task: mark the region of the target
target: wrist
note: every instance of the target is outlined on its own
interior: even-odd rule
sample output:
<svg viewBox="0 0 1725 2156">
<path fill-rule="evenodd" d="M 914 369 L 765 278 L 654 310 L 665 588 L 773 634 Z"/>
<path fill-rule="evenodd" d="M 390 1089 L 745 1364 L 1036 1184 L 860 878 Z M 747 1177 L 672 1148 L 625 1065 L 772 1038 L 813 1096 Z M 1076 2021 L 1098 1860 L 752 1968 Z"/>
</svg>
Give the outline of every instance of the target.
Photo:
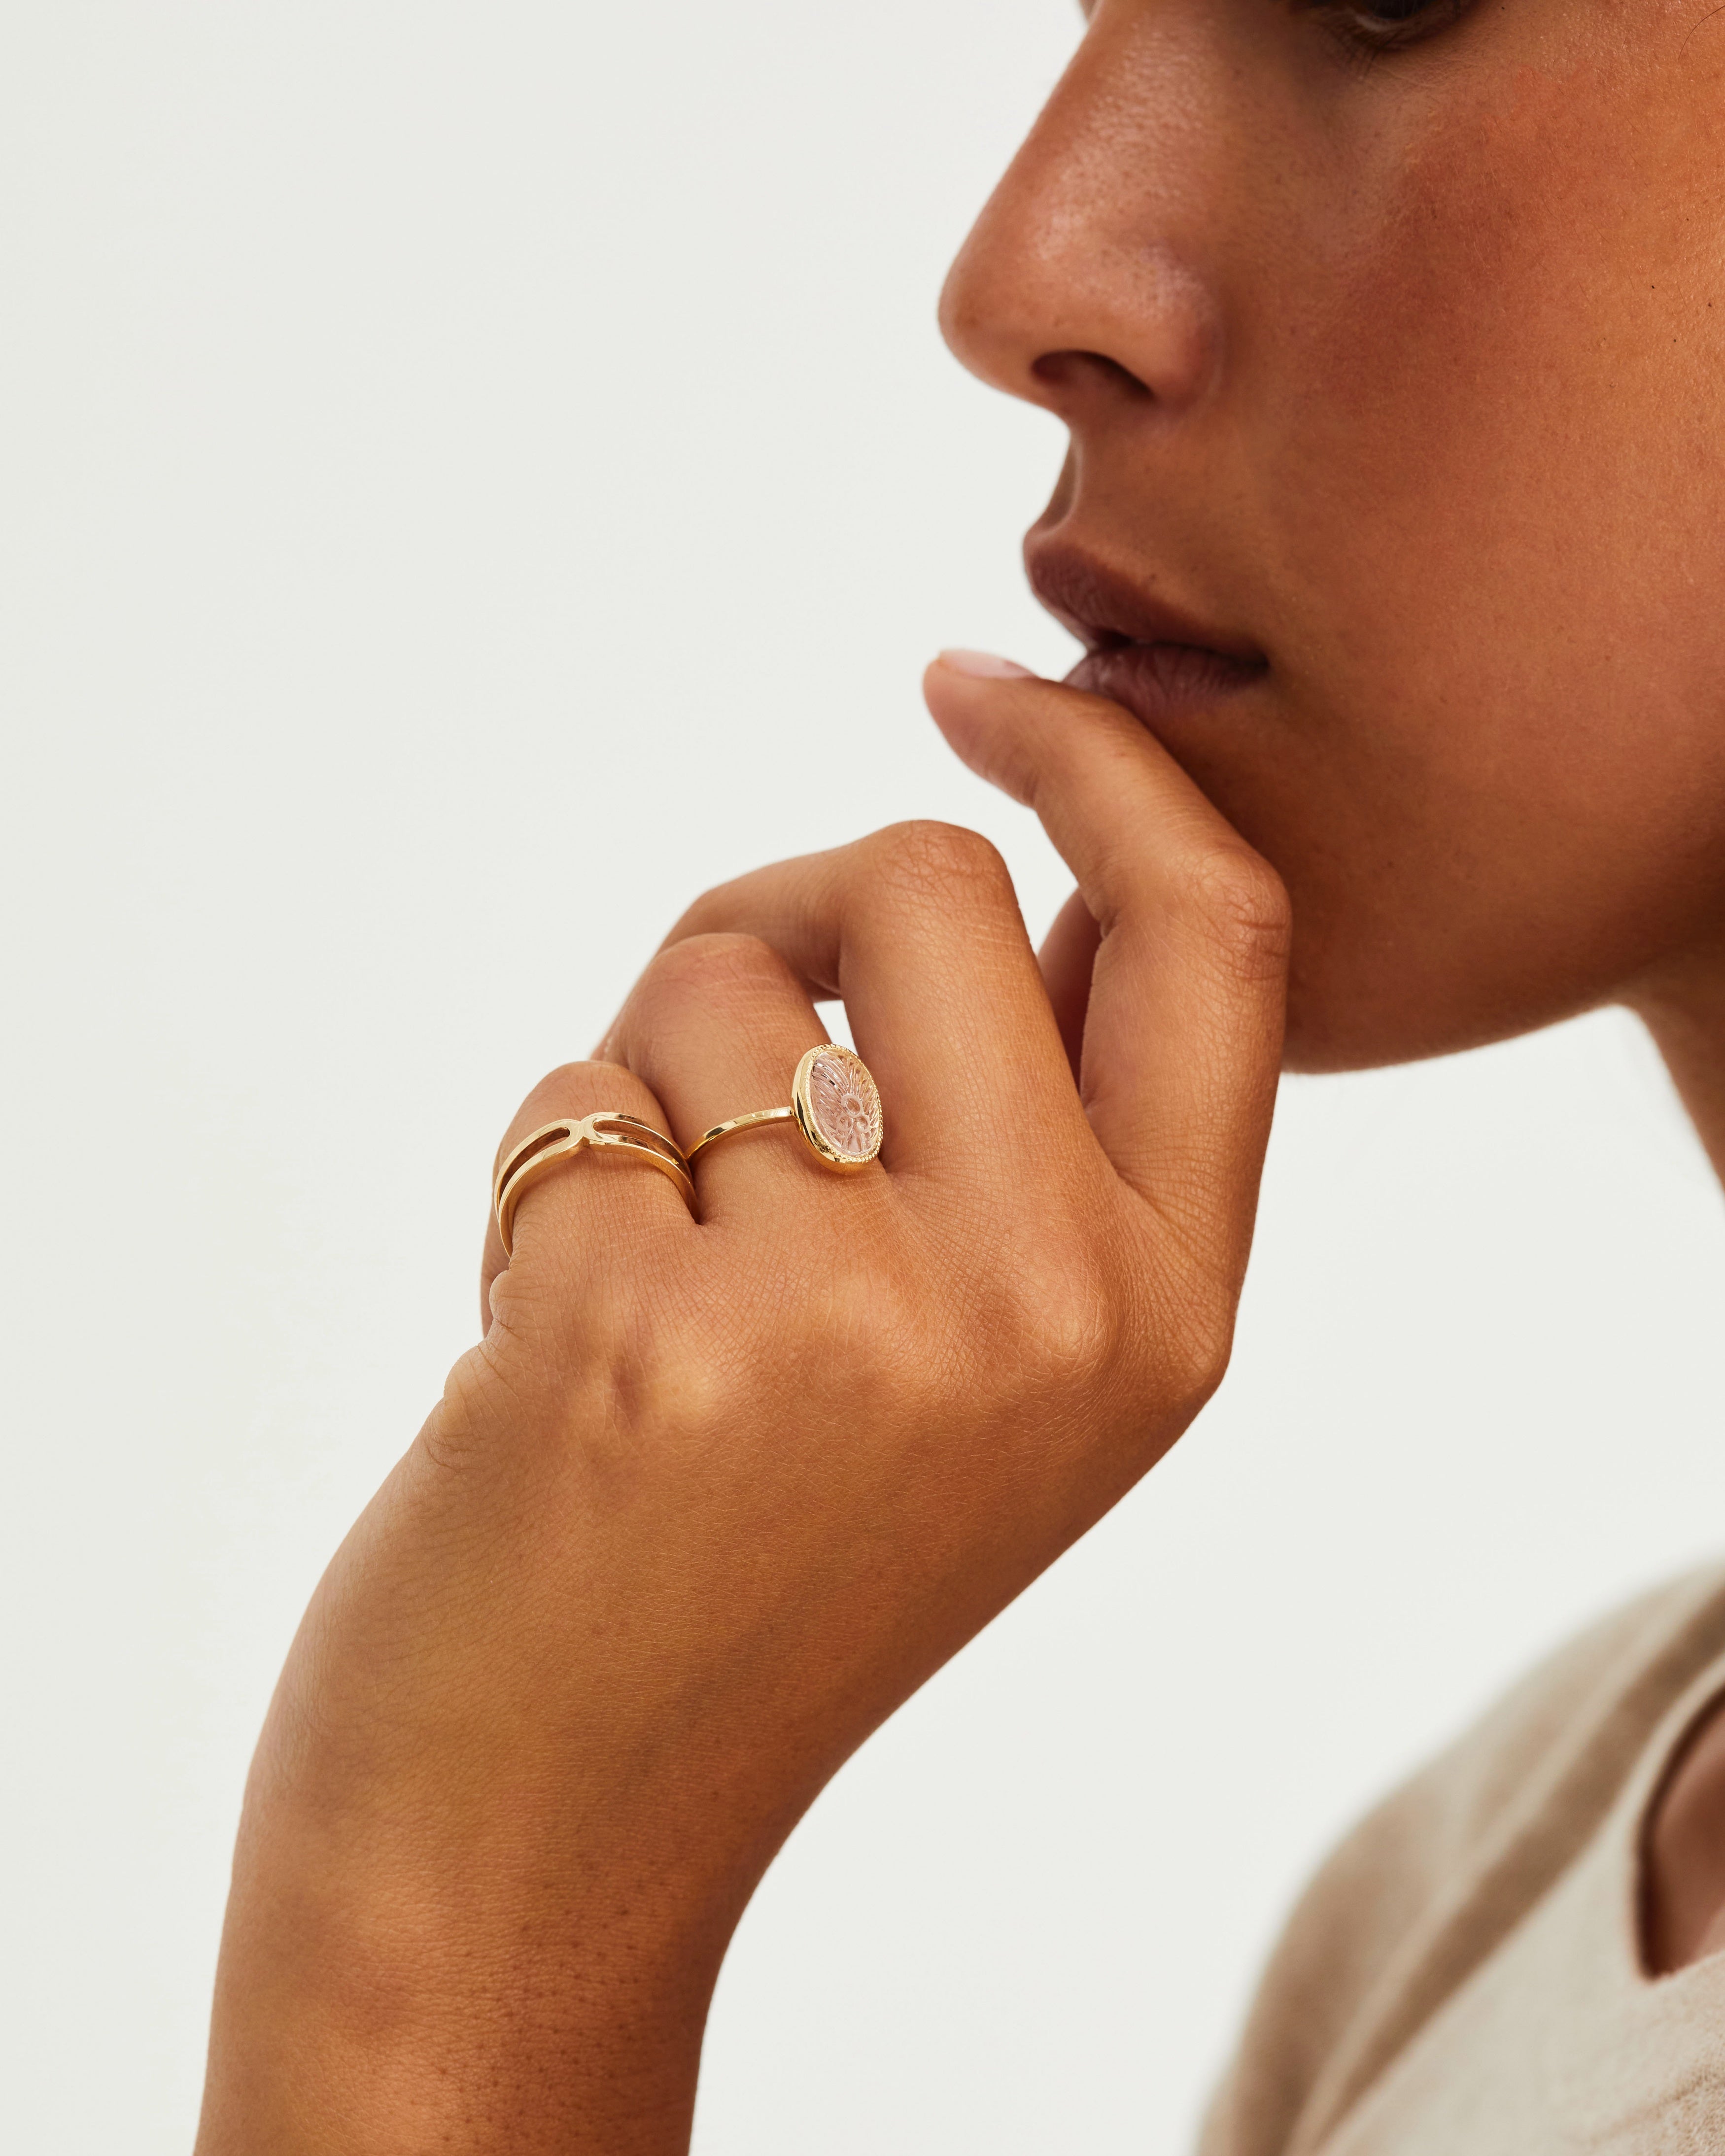
<svg viewBox="0 0 1725 2156">
<path fill-rule="evenodd" d="M 610 1852 L 583 1861 L 566 1845 L 430 1849 L 277 1805 L 243 1828 L 218 1977 L 207 2097 L 197 2156 L 390 2156 L 451 2145 L 465 2152 L 605 2151 L 607 2156 L 673 2156 L 686 2148 L 706 2014 L 720 1963 L 747 1892 Z"/>
</svg>

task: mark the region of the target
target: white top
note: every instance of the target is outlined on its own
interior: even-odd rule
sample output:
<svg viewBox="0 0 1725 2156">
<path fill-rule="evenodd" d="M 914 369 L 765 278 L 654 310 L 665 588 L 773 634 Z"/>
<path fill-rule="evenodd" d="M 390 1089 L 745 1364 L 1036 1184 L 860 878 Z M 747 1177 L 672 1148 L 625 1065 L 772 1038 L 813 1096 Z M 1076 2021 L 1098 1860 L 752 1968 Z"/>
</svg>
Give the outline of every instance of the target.
<svg viewBox="0 0 1725 2156">
<path fill-rule="evenodd" d="M 1725 1953 L 1656 1980 L 1644 1974 L 1639 1943 L 1643 1822 L 1684 1732 L 1725 1689 L 1725 1567 L 1676 1581 L 1591 1629 L 1516 1688 L 1484 1720 L 1363 1822 L 1325 1865 L 1296 1908 L 1268 1968 L 1240 2049 L 1204 2128 L 1200 2156 L 1692 2156 L 1725 2153 Z"/>
</svg>

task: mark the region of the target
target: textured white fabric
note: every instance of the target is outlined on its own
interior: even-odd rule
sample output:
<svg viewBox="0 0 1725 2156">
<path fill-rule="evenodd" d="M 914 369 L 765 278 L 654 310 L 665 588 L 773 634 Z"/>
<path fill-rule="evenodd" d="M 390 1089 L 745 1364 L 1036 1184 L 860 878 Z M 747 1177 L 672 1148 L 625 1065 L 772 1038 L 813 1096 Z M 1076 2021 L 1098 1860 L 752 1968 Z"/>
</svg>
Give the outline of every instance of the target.
<svg viewBox="0 0 1725 2156">
<path fill-rule="evenodd" d="M 1324 1866 L 1296 1910 L 1268 1968 L 1236 2058 L 1206 2122 L 1200 2156 L 1678 2156 L 1725 2150 L 1725 1953 L 1656 1981 L 1643 1974 L 1638 1951 L 1641 1823 L 1667 1763 L 1687 1727 L 1725 1687 L 1725 1566 L 1676 1582 L 1595 1626 L 1519 1686 L 1472 1730 L 1363 1821 Z"/>
</svg>

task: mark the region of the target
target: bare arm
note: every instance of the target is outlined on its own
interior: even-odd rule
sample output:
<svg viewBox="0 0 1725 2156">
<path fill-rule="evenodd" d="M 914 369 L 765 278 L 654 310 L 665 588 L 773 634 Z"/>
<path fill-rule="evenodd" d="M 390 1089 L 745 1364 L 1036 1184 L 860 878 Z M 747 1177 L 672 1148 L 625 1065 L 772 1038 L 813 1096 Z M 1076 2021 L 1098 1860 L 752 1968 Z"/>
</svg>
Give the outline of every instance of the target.
<svg viewBox="0 0 1725 2156">
<path fill-rule="evenodd" d="M 935 716 L 966 760 L 1036 808 L 1080 886 L 1040 969 L 999 857 L 971 833 L 916 824 L 748 876 L 702 899 L 645 971 L 596 1061 L 552 1073 L 523 1106 L 506 1142 L 556 1116 L 624 1108 L 687 1143 L 720 1117 L 782 1101 L 799 1055 L 824 1037 L 812 999 L 841 994 L 888 1116 L 882 1160 L 844 1183 L 825 1177 L 783 1132 L 730 1140 L 701 1162 L 698 1221 L 667 1181 L 626 1160 L 583 1158 L 527 1194 L 506 1270 L 493 1225 L 485 1261 L 490 1328 L 321 1583 L 280 1681 L 250 1779 L 221 1962 L 200 2156 L 447 2149 L 667 2156 L 686 2147 L 707 2001 L 735 1922 L 788 1830 L 855 1746 L 1160 1458 L 1214 1388 L 1226 1360 L 1277 1073 L 1286 930 L 1281 887 L 1136 722 L 1112 705 L 1032 679 L 982 679 L 941 665 L 929 677 Z"/>
</svg>

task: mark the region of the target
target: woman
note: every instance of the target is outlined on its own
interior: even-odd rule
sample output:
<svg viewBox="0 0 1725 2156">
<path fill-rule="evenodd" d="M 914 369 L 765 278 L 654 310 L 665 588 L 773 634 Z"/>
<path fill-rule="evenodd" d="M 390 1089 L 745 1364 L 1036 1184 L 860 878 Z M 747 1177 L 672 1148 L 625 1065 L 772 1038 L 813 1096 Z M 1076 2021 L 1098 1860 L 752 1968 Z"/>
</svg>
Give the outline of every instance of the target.
<svg viewBox="0 0 1725 2156">
<path fill-rule="evenodd" d="M 594 1058 L 545 1079 L 506 1133 L 484 1266 L 485 1336 L 321 1583 L 277 1692 L 249 1785 L 219 1976 L 202 2150 L 671 2150 L 686 2143 L 706 2002 L 737 1917 L 790 1826 L 864 1737 L 1157 1461 L 1225 1367 L 1278 1068 L 1339 1069 L 1460 1049 L 1616 1000 L 1644 1015 L 1717 1163 L 1725 1157 L 1725 28 L 1705 2 L 1098 0 L 1077 59 L 960 257 L 944 300 L 948 340 L 976 373 L 1063 418 L 1072 452 L 1027 552 L 1036 588 L 1090 651 L 1065 686 L 964 653 L 930 670 L 929 706 L 957 752 L 1039 814 L 1079 886 L 1037 959 L 993 851 L 966 832 L 914 825 L 747 876 L 698 901 L 647 968 Z M 1725 2146 L 1725 1585 L 1686 1580 L 1581 1641 L 1359 1830 L 1296 1912 L 1207 2130 L 1206 2156 Z M 865 1069 L 822 1047 L 814 997 L 843 995 Z"/>
</svg>

